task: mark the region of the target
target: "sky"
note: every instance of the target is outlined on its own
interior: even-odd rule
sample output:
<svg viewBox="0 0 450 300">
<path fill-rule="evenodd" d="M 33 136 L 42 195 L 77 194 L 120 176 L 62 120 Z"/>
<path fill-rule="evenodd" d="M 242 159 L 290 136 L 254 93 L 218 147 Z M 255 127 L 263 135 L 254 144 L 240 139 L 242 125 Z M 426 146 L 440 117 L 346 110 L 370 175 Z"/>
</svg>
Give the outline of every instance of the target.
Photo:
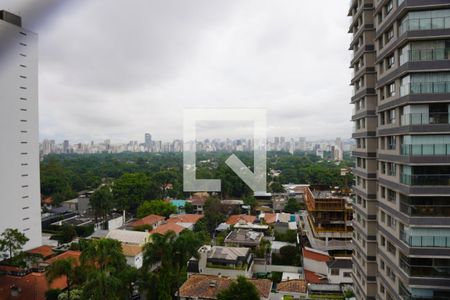
<svg viewBox="0 0 450 300">
<path fill-rule="evenodd" d="M 143 141 L 145 132 L 152 133 L 153 139 L 167 141 L 183 137 L 183 113 L 184 109 L 227 108 L 264 108 L 267 113 L 268 136 L 303 137 L 315 139 L 351 138 L 351 89 L 349 85 L 351 75 L 347 10 L 349 1 L 324 0 L 318 1 L 290 0 L 76 0 L 1 0 L 1 8 L 23 16 L 23 26 L 39 34 L 39 87 L 40 139 L 69 140 L 73 142 L 101 141 L 108 138 L 113 142 Z M 243 132 L 242 123 L 235 126 L 219 122 L 202 125 L 200 129 L 202 135 L 216 138 L 237 137 Z"/>
</svg>

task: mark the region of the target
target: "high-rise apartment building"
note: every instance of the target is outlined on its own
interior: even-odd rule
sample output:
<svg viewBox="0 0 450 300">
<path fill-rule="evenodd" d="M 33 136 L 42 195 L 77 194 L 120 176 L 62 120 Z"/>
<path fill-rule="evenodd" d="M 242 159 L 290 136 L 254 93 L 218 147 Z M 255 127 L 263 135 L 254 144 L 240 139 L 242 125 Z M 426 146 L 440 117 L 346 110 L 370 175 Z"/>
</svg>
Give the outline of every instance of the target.
<svg viewBox="0 0 450 300">
<path fill-rule="evenodd" d="M 353 275 L 356 299 L 450 299 L 450 75 L 450 0 L 352 0 L 349 14 L 352 18 L 349 32 L 353 35 L 350 48 L 353 52 L 351 63 L 354 73 L 351 83 L 355 90 L 350 102 L 355 106 L 352 119 L 355 123 L 353 137 L 356 141 L 354 174 L 355 178 Z"/>
<path fill-rule="evenodd" d="M 41 245 L 40 177 L 39 172 L 38 115 L 38 80 L 37 35 L 21 27 L 21 18 L 6 11 L 0 11 L 0 35 L 1 39 L 0 52 L 0 186 L 0 233 L 7 228 L 15 228 L 22 232 L 29 238 L 29 242 L 25 245 L 26 249 Z"/>
</svg>

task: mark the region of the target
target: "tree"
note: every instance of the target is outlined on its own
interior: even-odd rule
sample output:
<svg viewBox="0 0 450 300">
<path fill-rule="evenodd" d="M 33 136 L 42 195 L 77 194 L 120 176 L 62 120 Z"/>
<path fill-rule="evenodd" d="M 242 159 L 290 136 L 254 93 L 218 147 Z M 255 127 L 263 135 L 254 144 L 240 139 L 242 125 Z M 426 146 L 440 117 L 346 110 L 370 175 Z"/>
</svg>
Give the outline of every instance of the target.
<svg viewBox="0 0 450 300">
<path fill-rule="evenodd" d="M 121 242 L 110 239 L 101 239 L 99 240 L 92 240 L 88 242 L 80 257 L 82 267 L 88 272 L 87 280 L 83 287 L 83 299 L 103 300 L 104 299 L 122 299 L 128 295 L 128 287 L 125 281 L 121 281 L 121 272 L 127 269 L 126 259 L 122 252 Z"/>
<path fill-rule="evenodd" d="M 188 214 L 193 214 L 194 212 L 194 205 L 193 207 L 192 203 L 188 202 L 186 202 L 184 208 L 185 213 Z"/>
<path fill-rule="evenodd" d="M 61 278 L 59 277 L 65 276 L 66 280 L 67 290 L 67 294 L 68 300 L 72 299 L 71 298 L 71 291 L 72 287 L 76 280 L 78 276 L 77 272 L 78 272 L 76 265 L 75 267 L 75 262 L 73 258 L 63 259 L 57 260 L 49 266 L 46 273 L 46 277 L 49 283 L 52 283 L 56 279 Z"/>
<path fill-rule="evenodd" d="M 208 231 L 211 233 L 214 232 L 217 227 L 220 223 L 224 222 L 226 217 L 225 216 L 222 212 L 222 205 L 220 201 L 220 200 L 215 197 L 209 197 L 206 201 L 204 207 L 204 217 L 206 221 Z"/>
<path fill-rule="evenodd" d="M 295 198 L 289 198 L 287 203 L 285 206 L 284 211 L 290 213 L 297 213 L 301 208 L 301 206 Z"/>
<path fill-rule="evenodd" d="M 107 214 L 113 209 L 114 205 L 113 200 L 113 196 L 110 187 L 106 186 L 102 186 L 102 187 L 94 192 L 89 201 L 89 203 L 94 213 L 95 219 L 98 223 L 98 217 L 103 217 L 104 225 L 107 226 L 107 222 L 104 220 L 107 220 Z"/>
<path fill-rule="evenodd" d="M 252 283 L 243 276 L 239 276 L 236 281 L 233 281 L 230 286 L 226 289 L 222 290 L 218 295 L 217 299 L 220 300 L 259 300 L 260 298 L 258 291 L 253 283 Z"/>
<path fill-rule="evenodd" d="M 278 254 L 274 254 L 273 257 L 273 264 L 298 266 L 300 263 L 300 252 L 297 248 L 297 247 L 290 245 L 285 246 L 280 248 L 280 253 Z"/>
<path fill-rule="evenodd" d="M 138 218 L 142 218 L 148 215 L 153 214 L 154 214 L 167 217 L 177 212 L 177 211 L 176 207 L 172 204 L 168 202 L 166 202 L 162 200 L 152 200 L 150 201 L 146 201 L 144 202 L 138 207 L 137 212 L 137 216 Z"/>
<path fill-rule="evenodd" d="M 8 251 L 9 255 L 10 258 L 14 257 L 17 252 L 22 249 L 22 247 L 30 240 L 22 233 L 18 231 L 20 230 L 9 228 L 7 228 L 0 236 L 0 251 L 3 252 Z"/>
<path fill-rule="evenodd" d="M 117 202 L 118 208 L 130 211 L 133 213 L 135 213 L 138 207 L 143 203 L 145 199 L 157 197 L 159 192 L 159 187 L 155 186 L 155 184 L 151 182 L 149 177 L 142 173 L 125 173 L 118 179 L 114 182 L 113 189 L 113 195 L 116 202 Z"/>
<path fill-rule="evenodd" d="M 69 225 L 65 224 L 67 225 L 62 225 L 60 231 L 53 236 L 52 235 L 52 239 L 56 239 L 58 242 L 58 244 L 68 243 L 72 241 L 73 239 L 77 237 L 77 233 L 75 228 L 73 225 Z"/>
<path fill-rule="evenodd" d="M 186 276 L 187 261 L 193 256 L 198 256 L 198 248 L 202 245 L 202 241 L 198 234 L 191 231 L 184 231 L 177 237 L 174 232 L 170 231 L 163 235 L 157 234 L 152 235 L 152 242 L 145 245 L 142 272 L 144 278 L 142 287 L 150 300 L 171 299 Z M 155 273 L 150 272 L 156 264 L 160 264 L 159 272 Z"/>
</svg>

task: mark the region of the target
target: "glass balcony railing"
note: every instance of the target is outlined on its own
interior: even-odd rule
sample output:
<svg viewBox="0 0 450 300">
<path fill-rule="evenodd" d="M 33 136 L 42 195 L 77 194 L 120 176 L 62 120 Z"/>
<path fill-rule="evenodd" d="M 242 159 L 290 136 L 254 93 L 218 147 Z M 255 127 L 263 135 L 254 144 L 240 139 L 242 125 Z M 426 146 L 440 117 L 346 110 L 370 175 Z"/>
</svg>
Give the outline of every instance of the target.
<svg viewBox="0 0 450 300">
<path fill-rule="evenodd" d="M 410 216 L 416 216 L 420 217 L 422 216 L 433 217 L 446 217 L 450 216 L 450 205 L 417 205 L 409 204 L 404 202 L 400 202 L 400 211 Z"/>
<path fill-rule="evenodd" d="M 434 49 L 416 49 L 407 51 L 406 54 L 401 54 L 400 57 L 400 61 L 401 65 L 409 61 L 413 62 L 420 61 L 428 61 L 449 60 L 450 58 L 450 48 L 436 48 Z"/>
<path fill-rule="evenodd" d="M 412 175 L 402 174 L 400 177 L 400 182 L 403 184 L 409 185 L 428 186 L 449 186 L 450 184 L 450 174 L 428 174 Z"/>
<path fill-rule="evenodd" d="M 410 94 L 429 94 L 446 93 L 450 93 L 450 81 L 447 81 L 443 82 L 414 82 L 400 86 L 400 95 L 403 96 Z"/>
<path fill-rule="evenodd" d="M 401 25 L 399 29 L 400 36 L 401 35 L 408 31 L 428 30 L 439 29 L 445 29 L 450 28 L 450 16 L 445 17 L 438 17 L 424 18 L 406 19 Z"/>
<path fill-rule="evenodd" d="M 401 155 L 414 156 L 437 156 L 450 155 L 450 144 L 404 144 L 402 145 L 401 146 Z"/>
<path fill-rule="evenodd" d="M 403 241 L 412 247 L 427 247 L 446 248 L 450 248 L 450 237 L 444 236 L 410 236 L 406 235 L 406 232 L 402 231 L 400 233 L 400 237 L 402 241 Z"/>
<path fill-rule="evenodd" d="M 450 267 L 448 266 L 432 266 L 416 265 L 412 265 L 408 264 L 408 262 L 401 258 L 400 263 L 400 267 L 411 277 L 422 277 L 445 278 L 449 278 L 450 276 Z"/>
<path fill-rule="evenodd" d="M 439 112 L 434 113 L 415 113 L 405 114 L 401 116 L 400 121 L 400 122 L 402 126 L 409 125 L 415 125 L 438 124 L 444 124 L 449 123 L 449 113 L 447 112 Z"/>
</svg>

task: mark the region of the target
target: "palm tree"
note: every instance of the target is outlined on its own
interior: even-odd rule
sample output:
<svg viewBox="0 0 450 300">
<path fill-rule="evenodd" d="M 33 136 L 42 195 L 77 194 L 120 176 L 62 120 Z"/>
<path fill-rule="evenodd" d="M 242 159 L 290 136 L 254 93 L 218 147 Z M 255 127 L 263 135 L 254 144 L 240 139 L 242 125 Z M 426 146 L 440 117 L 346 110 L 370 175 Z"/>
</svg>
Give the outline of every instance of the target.
<svg viewBox="0 0 450 300">
<path fill-rule="evenodd" d="M 121 272 L 127 268 L 126 260 L 123 254 L 120 242 L 112 239 L 101 239 L 99 240 L 93 240 L 89 242 L 80 257 L 82 266 L 88 271 L 87 281 L 83 288 L 83 295 L 88 299 L 97 299 L 101 300 L 108 299 L 122 299 L 124 295 L 126 295 L 128 291 L 127 283 L 120 281 Z"/>
<path fill-rule="evenodd" d="M 67 291 L 68 295 L 68 300 L 70 300 L 70 292 L 73 285 L 76 277 L 76 273 L 75 260 L 71 258 L 64 259 L 58 260 L 51 264 L 47 270 L 46 275 L 47 280 L 50 284 L 56 279 L 62 277 L 60 276 L 65 276 L 66 278 Z"/>
</svg>

